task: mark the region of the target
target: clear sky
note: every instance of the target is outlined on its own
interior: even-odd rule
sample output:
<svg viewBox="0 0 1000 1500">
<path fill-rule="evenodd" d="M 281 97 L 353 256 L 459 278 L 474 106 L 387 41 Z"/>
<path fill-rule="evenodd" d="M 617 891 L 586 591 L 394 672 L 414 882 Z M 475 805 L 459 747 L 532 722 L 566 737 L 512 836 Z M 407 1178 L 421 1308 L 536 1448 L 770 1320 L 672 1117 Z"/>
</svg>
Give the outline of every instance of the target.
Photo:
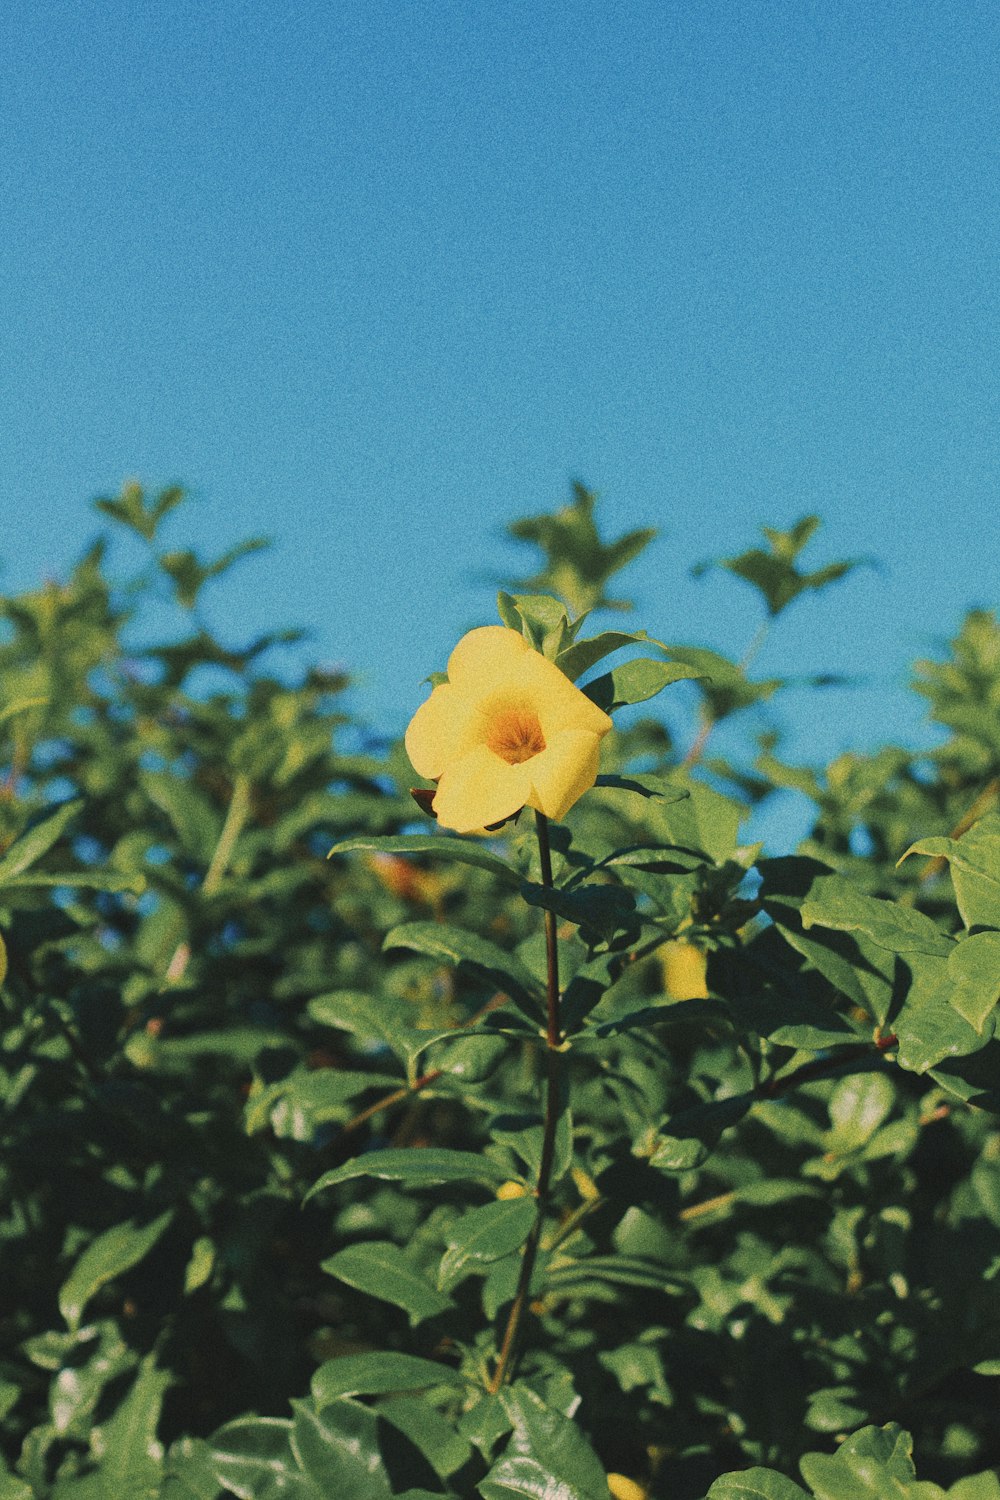
<svg viewBox="0 0 1000 1500">
<path fill-rule="evenodd" d="M 875 553 L 886 565 L 794 606 L 759 660 L 762 672 L 838 669 L 863 677 L 863 686 L 804 705 L 790 749 L 804 758 L 920 734 L 921 703 L 903 693 L 907 662 L 956 630 L 968 605 L 995 606 L 999 572 L 1000 12 L 992 1 L 568 0 L 550 6 L 519 0 L 162 0 L 5 0 L 0 28 L 0 542 L 8 588 L 61 572 L 95 527 L 85 501 L 135 475 L 151 487 L 181 479 L 196 496 L 167 537 L 219 552 L 239 536 L 266 531 L 278 546 L 217 591 L 215 617 L 234 639 L 279 622 L 307 625 L 316 655 L 357 673 L 356 707 L 376 726 L 400 729 L 461 631 L 493 618 L 489 578 L 518 566 L 520 553 L 500 541 L 506 521 L 562 502 L 574 475 L 600 491 L 607 530 L 656 523 L 663 535 L 633 573 L 638 623 L 657 635 L 740 652 L 760 619 L 753 594 L 737 581 L 688 579 L 691 562 L 750 544 L 760 523 L 783 525 L 814 509 L 826 523 L 807 558 Z"/>
</svg>

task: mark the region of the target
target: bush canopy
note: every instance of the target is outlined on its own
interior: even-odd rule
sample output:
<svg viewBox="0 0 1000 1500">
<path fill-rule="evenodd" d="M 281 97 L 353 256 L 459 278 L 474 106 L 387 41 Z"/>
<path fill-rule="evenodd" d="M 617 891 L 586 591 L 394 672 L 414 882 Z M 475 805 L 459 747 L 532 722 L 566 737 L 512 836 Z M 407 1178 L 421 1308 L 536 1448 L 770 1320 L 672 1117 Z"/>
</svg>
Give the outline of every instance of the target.
<svg viewBox="0 0 1000 1500">
<path fill-rule="evenodd" d="M 434 824 L 435 784 L 416 776 L 401 744 L 365 735 L 351 716 L 341 672 L 277 669 L 284 630 L 247 643 L 218 639 L 203 621 L 202 590 L 259 542 L 212 562 L 160 542 L 184 495 L 129 487 L 97 509 L 150 548 L 139 577 L 117 579 L 102 537 L 61 581 L 0 601 L 0 970 L 4 1147 L 0 1161 L 0 1500 L 322 1500 L 454 1497 L 616 1500 L 1000 1500 L 1000 1123 L 1000 629 L 993 614 L 971 612 L 941 658 L 916 663 L 913 682 L 942 732 L 938 748 L 841 755 L 827 766 L 789 764 L 751 711 L 786 685 L 753 672 L 760 631 L 856 566 L 842 560 L 805 570 L 815 516 L 724 560 L 751 644 L 739 663 L 702 644 L 660 640 L 677 622 L 599 630 L 588 611 L 627 611 L 617 578 L 653 532 L 603 539 L 592 494 L 577 485 L 567 506 L 510 527 L 538 555 L 535 575 L 506 589 L 479 622 L 519 633 L 540 683 L 527 730 L 487 674 L 449 700 L 447 773 L 458 786 L 473 712 L 491 715 L 480 741 L 507 761 L 503 820 L 467 836 Z M 812 803 L 812 827 L 798 848 L 774 856 L 741 837 L 747 810 L 791 787 Z M 546 802 L 521 763 L 543 753 L 574 794 L 563 822 L 545 817 Z M 169 591 L 182 625 L 169 640 L 151 640 L 146 611 Z M 743 753 L 720 756 L 715 727 L 744 723 Z M 439 752 L 436 718 L 420 743 L 429 767 Z M 489 809 L 465 785 L 463 817 Z M 670 728 L 652 702 L 665 690 Z"/>
</svg>

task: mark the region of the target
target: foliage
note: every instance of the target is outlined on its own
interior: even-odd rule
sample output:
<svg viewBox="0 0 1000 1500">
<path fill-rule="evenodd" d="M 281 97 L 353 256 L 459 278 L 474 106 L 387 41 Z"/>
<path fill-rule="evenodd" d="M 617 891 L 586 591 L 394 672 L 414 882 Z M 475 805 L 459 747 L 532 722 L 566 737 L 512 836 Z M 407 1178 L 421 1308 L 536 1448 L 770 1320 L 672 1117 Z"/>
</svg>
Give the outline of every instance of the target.
<svg viewBox="0 0 1000 1500">
<path fill-rule="evenodd" d="M 0 1356 L 0 1500 L 432 1496 L 814 1500 L 1000 1500 L 994 1382 L 1000 1373 L 1000 1039 L 1000 630 L 993 615 L 971 613 L 943 659 L 918 663 L 916 684 L 944 733 L 939 749 L 844 755 L 825 768 L 786 764 L 769 738 L 739 764 L 709 756 L 713 727 L 782 689 L 700 643 L 666 646 L 639 631 L 594 631 L 580 617 L 652 533 L 602 542 L 582 486 L 567 509 L 511 528 L 546 554 L 529 592 L 501 594 L 499 614 L 609 713 L 674 692 L 698 702 L 686 752 L 645 708 L 608 735 L 598 784 L 539 842 L 527 812 L 484 840 L 439 834 L 410 795 L 411 771 L 399 744 L 365 744 L 345 708 L 343 676 L 274 665 L 285 631 L 239 646 L 216 639 L 197 609 L 202 587 L 258 544 L 209 562 L 159 539 L 179 519 L 180 491 L 148 497 L 135 485 L 97 508 L 149 545 L 150 566 L 138 580 L 116 582 L 103 537 L 62 581 L 0 603 L 0 996 L 4 1008 Z M 837 581 L 847 563 L 800 574 L 795 558 L 816 527 L 810 518 L 724 565 L 757 588 L 769 619 L 799 593 Z M 813 801 L 816 820 L 799 850 L 774 858 L 740 841 L 744 809 L 789 786 Z M 182 623 L 176 639 L 149 643 L 143 608 L 167 594 Z M 554 1005 L 548 931 L 563 981 Z"/>
</svg>

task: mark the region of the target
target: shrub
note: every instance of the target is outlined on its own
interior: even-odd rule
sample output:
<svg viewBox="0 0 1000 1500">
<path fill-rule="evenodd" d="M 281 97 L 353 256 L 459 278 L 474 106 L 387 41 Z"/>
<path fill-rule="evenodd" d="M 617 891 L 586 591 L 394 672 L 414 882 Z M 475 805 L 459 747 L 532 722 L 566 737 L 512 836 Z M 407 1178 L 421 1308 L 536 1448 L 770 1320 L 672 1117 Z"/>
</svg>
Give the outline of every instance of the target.
<svg viewBox="0 0 1000 1500">
<path fill-rule="evenodd" d="M 756 757 L 734 763 L 715 754 L 714 728 L 782 689 L 713 651 L 622 629 L 589 634 L 582 612 L 611 604 L 606 587 L 652 533 L 602 540 L 590 494 L 511 529 L 543 553 L 538 575 L 499 599 L 500 618 L 612 716 L 687 678 L 697 714 L 682 751 L 659 718 L 632 714 L 603 741 L 602 773 L 558 825 L 528 809 L 481 838 L 436 829 L 401 744 L 365 743 L 344 708 L 345 677 L 316 669 L 278 673 L 273 658 L 287 631 L 234 647 L 200 624 L 200 590 L 257 543 L 208 564 L 189 551 L 161 551 L 160 527 L 183 497 L 131 487 L 98 508 L 149 543 L 150 568 L 125 586 L 111 579 L 102 539 L 61 583 L 0 603 L 0 851 L 4 1271 L 0 1497 L 250 1497 L 529 1496 L 584 1500 L 907 1497 L 1000 1500 L 994 1381 L 1000 1370 L 1000 1150 L 996 1008 L 1000 987 L 1000 630 L 991 614 L 970 613 L 945 660 L 918 663 L 916 685 L 948 736 L 936 751 L 843 755 L 826 769 L 786 765 L 766 736 Z M 769 619 L 852 566 L 799 567 L 816 522 L 813 517 L 722 564 L 761 593 Z M 776 858 L 740 841 L 745 807 L 790 786 L 812 799 L 816 820 L 797 852 Z M 177 639 L 149 644 L 144 611 L 169 585 L 186 626 Z"/>
</svg>

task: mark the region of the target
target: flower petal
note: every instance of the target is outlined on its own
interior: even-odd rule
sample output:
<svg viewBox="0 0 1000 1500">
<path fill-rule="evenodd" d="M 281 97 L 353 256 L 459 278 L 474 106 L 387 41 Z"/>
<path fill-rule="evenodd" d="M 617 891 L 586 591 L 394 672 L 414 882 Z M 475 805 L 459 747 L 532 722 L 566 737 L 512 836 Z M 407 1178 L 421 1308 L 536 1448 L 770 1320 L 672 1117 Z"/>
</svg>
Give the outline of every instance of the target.
<svg viewBox="0 0 1000 1500">
<path fill-rule="evenodd" d="M 448 660 L 448 681 L 464 691 L 480 695 L 509 680 L 516 674 L 526 654 L 537 655 L 518 632 L 503 626 L 486 626 L 472 629 L 457 643 Z"/>
<path fill-rule="evenodd" d="M 478 745 L 446 766 L 432 804 L 440 825 L 462 833 L 477 832 L 512 815 L 525 805 L 531 790 L 530 763 L 510 765 L 483 745 Z"/>
<path fill-rule="evenodd" d="M 406 731 L 405 748 L 415 769 L 420 776 L 432 779 L 439 777 L 448 763 L 466 751 L 475 739 L 472 729 L 476 714 L 475 704 L 468 701 L 449 684 L 440 684 L 434 688 L 430 696 L 417 710 Z"/>
<path fill-rule="evenodd" d="M 600 737 L 588 730 L 571 728 L 556 733 L 548 739 L 546 750 L 523 765 L 530 773 L 532 791 L 527 803 L 555 821 L 561 820 L 578 799 L 594 785 L 598 773 Z"/>
<path fill-rule="evenodd" d="M 601 736 L 613 728 L 611 719 L 577 688 L 557 666 L 532 650 L 518 665 L 518 682 L 530 696 L 536 708 L 546 742 L 562 731 L 570 729 L 585 731 Z"/>
</svg>

